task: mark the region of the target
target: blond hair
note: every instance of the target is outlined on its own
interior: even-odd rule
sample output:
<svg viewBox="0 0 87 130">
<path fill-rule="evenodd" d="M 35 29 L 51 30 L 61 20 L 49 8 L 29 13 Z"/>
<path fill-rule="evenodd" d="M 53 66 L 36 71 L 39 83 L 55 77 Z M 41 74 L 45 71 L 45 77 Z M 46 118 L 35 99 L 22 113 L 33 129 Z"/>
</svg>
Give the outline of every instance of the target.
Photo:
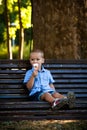
<svg viewBox="0 0 87 130">
<path fill-rule="evenodd" d="M 44 58 L 44 52 L 42 50 L 38 49 L 33 49 L 30 54 L 33 53 L 41 53 L 42 58 Z"/>
</svg>

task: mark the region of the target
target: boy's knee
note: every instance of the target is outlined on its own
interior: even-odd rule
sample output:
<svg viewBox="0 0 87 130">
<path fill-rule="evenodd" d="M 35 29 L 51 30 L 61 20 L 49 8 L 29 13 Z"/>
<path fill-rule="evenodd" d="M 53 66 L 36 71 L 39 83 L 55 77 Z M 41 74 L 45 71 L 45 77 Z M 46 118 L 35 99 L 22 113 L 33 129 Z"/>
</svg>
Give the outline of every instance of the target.
<svg viewBox="0 0 87 130">
<path fill-rule="evenodd" d="M 41 100 L 45 100 L 45 98 L 50 94 L 48 92 L 44 93 L 41 97 Z"/>
</svg>

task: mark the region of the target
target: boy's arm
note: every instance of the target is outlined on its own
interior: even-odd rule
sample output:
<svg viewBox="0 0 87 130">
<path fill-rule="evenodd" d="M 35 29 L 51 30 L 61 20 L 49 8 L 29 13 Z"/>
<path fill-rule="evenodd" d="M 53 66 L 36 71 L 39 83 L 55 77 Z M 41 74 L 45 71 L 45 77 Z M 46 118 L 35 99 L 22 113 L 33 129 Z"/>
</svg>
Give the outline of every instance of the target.
<svg viewBox="0 0 87 130">
<path fill-rule="evenodd" d="M 29 80 L 26 84 L 26 85 L 29 90 L 32 89 L 34 82 L 36 75 L 37 77 L 38 71 L 34 70 L 34 71 L 31 76 Z"/>
<path fill-rule="evenodd" d="M 51 83 L 50 86 L 51 88 L 55 89 L 54 85 Z"/>
<path fill-rule="evenodd" d="M 33 73 L 29 80 L 26 84 L 26 87 L 30 90 L 32 87 L 34 83 L 34 78 Z"/>
</svg>

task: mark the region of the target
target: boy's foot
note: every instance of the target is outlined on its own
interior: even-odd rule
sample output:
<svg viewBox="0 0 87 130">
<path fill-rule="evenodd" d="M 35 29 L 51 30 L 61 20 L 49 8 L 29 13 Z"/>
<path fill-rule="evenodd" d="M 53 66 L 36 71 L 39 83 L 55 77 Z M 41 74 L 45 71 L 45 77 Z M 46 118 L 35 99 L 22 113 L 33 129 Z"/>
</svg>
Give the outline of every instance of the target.
<svg viewBox="0 0 87 130">
<path fill-rule="evenodd" d="M 55 99 L 55 100 L 52 104 L 52 109 L 59 109 L 64 106 L 64 105 L 68 103 L 68 99 L 66 98 L 62 98 L 60 99 Z"/>
<path fill-rule="evenodd" d="M 74 92 L 68 92 L 67 96 L 68 100 L 69 108 L 74 108 L 75 106 L 75 97 L 76 99 Z"/>
</svg>

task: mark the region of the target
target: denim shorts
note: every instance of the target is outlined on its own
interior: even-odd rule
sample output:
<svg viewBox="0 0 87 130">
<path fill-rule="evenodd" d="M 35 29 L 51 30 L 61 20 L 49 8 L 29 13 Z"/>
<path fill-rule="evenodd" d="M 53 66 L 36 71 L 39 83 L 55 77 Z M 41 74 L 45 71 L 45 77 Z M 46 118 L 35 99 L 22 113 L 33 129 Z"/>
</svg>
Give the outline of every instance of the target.
<svg viewBox="0 0 87 130">
<path fill-rule="evenodd" d="M 39 91 L 41 92 L 36 92 L 36 93 L 30 96 L 29 97 L 30 100 L 33 101 L 40 101 L 41 100 L 41 96 L 45 93 L 47 93 L 54 94 L 55 92 L 56 91 L 51 91 L 47 92 Z"/>
</svg>

